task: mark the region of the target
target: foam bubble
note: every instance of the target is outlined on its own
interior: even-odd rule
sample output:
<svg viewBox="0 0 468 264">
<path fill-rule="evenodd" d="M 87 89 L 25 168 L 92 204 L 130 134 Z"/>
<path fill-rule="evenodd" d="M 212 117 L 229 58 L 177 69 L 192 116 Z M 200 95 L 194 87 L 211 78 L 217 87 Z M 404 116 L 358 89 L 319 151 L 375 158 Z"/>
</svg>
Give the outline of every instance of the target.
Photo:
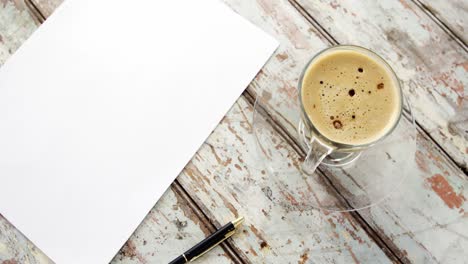
<svg viewBox="0 0 468 264">
<path fill-rule="evenodd" d="M 386 112 L 393 111 L 392 107 L 395 97 L 392 91 L 393 84 L 385 72 L 381 72 L 382 67 L 376 67 L 365 58 L 342 54 L 338 56 L 330 56 L 331 61 L 326 58 L 311 65 L 304 79 L 304 90 L 303 95 L 307 97 L 308 102 L 303 105 L 313 111 L 308 112 L 313 123 L 317 123 L 317 129 L 333 140 L 350 143 L 365 142 L 373 135 L 378 136 L 380 128 L 387 118 Z M 386 89 L 378 89 L 381 82 Z M 355 63 L 355 59 L 360 59 L 361 62 Z M 349 68 L 349 62 L 354 62 Z M 381 117 L 376 120 L 375 116 Z"/>
<path fill-rule="evenodd" d="M 334 129 L 339 129 L 343 128 L 343 125 L 341 121 L 339 120 L 335 120 L 334 122 L 333 120 L 333 126 L 336 128 Z"/>
</svg>

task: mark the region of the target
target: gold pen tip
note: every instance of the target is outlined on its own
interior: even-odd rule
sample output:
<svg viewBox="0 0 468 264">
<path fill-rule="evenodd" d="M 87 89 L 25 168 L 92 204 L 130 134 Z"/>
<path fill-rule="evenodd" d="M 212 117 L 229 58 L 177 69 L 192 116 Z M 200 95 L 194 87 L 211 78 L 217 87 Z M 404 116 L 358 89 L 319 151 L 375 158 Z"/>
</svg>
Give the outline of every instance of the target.
<svg viewBox="0 0 468 264">
<path fill-rule="evenodd" d="M 236 229 L 244 222 L 244 217 L 240 217 L 236 219 L 237 220 L 232 221 L 232 223 Z"/>
</svg>

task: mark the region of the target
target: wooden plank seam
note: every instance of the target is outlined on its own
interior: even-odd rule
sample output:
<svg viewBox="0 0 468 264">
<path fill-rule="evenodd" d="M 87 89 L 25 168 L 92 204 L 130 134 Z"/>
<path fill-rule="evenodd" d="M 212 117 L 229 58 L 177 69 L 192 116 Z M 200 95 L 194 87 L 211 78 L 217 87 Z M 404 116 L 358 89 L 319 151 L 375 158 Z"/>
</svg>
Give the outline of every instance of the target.
<svg viewBox="0 0 468 264">
<path fill-rule="evenodd" d="M 190 195 L 180 183 L 179 183 L 177 178 L 171 186 L 171 188 L 183 198 L 199 218 L 206 227 L 212 232 L 213 232 L 224 223 L 213 223 L 210 219 L 204 212 L 199 205 Z M 221 243 L 220 245 L 229 256 L 235 263 L 244 264 L 249 263 L 244 259 L 242 257 L 232 243 L 232 238 L 230 238 Z"/>
<path fill-rule="evenodd" d="M 358 210 L 349 212 L 351 216 L 365 231 L 391 260 L 396 263 L 409 263 L 409 260 L 399 251 L 397 246 L 390 242 L 390 239 L 382 239 L 380 236 L 361 215 Z M 256 106 L 263 109 L 259 112 L 284 140 L 289 143 L 299 156 L 300 155 L 303 159 L 306 155 L 306 152 L 294 138 L 290 136 L 288 132 L 270 116 L 266 110 L 261 106 Z M 319 167 L 317 170 L 320 175 L 327 181 L 328 187 L 332 188 L 338 195 L 337 199 L 348 208 L 353 208 L 353 207 L 340 192 L 339 188 L 336 187 L 330 179 L 326 172 L 325 172 Z M 245 96 L 250 104 L 254 105 L 256 96 L 247 91 Z"/>
<path fill-rule="evenodd" d="M 308 13 L 304 10 L 302 11 L 306 13 L 305 14 L 301 12 L 300 12 L 313 26 L 314 27 L 332 44 L 334 43 L 338 43 L 335 38 L 328 33 L 324 28 L 311 17 L 306 15 L 304 15 Z M 447 153 L 441 148 L 439 144 L 432 139 L 428 133 L 423 129 L 420 130 L 424 132 L 434 143 L 436 143 L 435 145 L 444 152 L 447 157 L 453 161 Z M 196 205 L 203 215 L 205 215 L 205 221 L 206 219 L 208 224 L 209 222 L 214 228 L 214 225 L 210 223 L 209 219 L 205 214 L 200 208 L 198 204 L 193 199 L 194 204 Z M 300 4 L 295 3 L 295 1 L 292 1 L 290 0 L 290 3 L 297 9 L 298 7 L 303 8 L 298 5 Z M 358 213 L 356 217 L 358 217 L 362 218 Z M 248 98 L 253 96 L 254 95 L 249 95 L 251 96 L 245 96 Z M 377 236 L 380 240 L 380 236 L 378 234 Z M 252 105 L 252 101 L 250 98 L 250 102 Z M 375 237 L 371 235 L 370 235 L 373 239 Z M 368 224 L 368 223 L 364 221 L 367 226 Z M 29 2 L 31 1 L 29 0 L 25 0 Z M 420 124 L 419 126 L 421 127 Z M 364 229 L 366 230 L 365 227 Z M 431 19 L 433 19 L 432 17 Z M 254 98 L 256 97 L 252 97 Z M 359 220 L 358 222 L 360 222 Z M 40 12 L 39 13 L 40 15 Z M 466 171 L 465 172 L 466 174 Z"/>
<path fill-rule="evenodd" d="M 190 197 L 185 189 L 175 180 L 171 187 L 173 191 L 180 195 L 182 198 L 189 206 L 199 218 L 202 224 L 203 224 L 212 232 L 216 231 L 216 227 L 204 213 L 191 197 Z M 26 6 L 30 14 L 34 19 L 37 23 L 42 24 L 47 18 L 42 14 L 41 9 L 37 7 L 35 3 L 30 0 L 24 0 Z M 246 262 L 239 255 L 233 247 L 231 242 L 228 240 L 221 244 L 221 246 L 231 260 L 235 263 L 240 263 L 245 264 Z M 125 249 L 129 245 L 125 244 L 116 256 L 116 258 L 121 254 L 125 255 Z M 8 260 L 3 263 L 9 263 Z M 2 217 L 1 213 L 0 217 Z"/>
<path fill-rule="evenodd" d="M 42 24 L 46 19 L 46 18 L 39 8 L 30 0 L 24 0 L 25 3 L 27 7 L 30 11 L 33 16 L 34 17 L 36 18 L 38 22 Z"/>
<path fill-rule="evenodd" d="M 424 12 L 442 29 L 449 35 L 467 52 L 468 52 L 468 44 L 463 40 L 461 36 L 451 29 L 451 27 L 437 17 L 431 9 L 425 4 L 419 0 L 411 0 Z"/>
<path fill-rule="evenodd" d="M 340 44 L 326 29 L 307 12 L 299 3 L 294 0 L 288 0 L 298 11 L 312 26 L 316 28 L 318 32 L 324 36 L 330 43 L 332 45 L 338 45 Z M 468 176 L 468 170 L 459 165 L 436 140 L 426 131 L 420 123 L 416 120 L 415 122 L 418 128 L 418 130 L 423 132 L 430 139 L 432 143 L 436 145 L 437 147 L 444 155 L 447 158 L 456 166 L 461 170 Z M 466 49 L 466 46 L 463 45 L 461 40 L 454 36 L 457 35 L 450 35 L 458 40 L 457 43 L 459 43 L 462 48 Z M 432 19 L 436 19 L 441 23 L 443 23 L 435 17 Z M 410 121 L 409 116 L 404 117 Z M 408 113 L 408 109 L 404 109 Z"/>
</svg>

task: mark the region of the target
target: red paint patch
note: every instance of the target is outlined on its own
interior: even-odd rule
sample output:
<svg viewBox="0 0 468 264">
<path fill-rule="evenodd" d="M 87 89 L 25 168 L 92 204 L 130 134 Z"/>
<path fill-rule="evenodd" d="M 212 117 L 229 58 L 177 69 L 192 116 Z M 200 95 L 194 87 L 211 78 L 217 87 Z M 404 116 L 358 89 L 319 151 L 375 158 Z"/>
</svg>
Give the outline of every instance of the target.
<svg viewBox="0 0 468 264">
<path fill-rule="evenodd" d="M 407 9 L 411 10 L 411 6 L 405 1 L 404 0 L 400 0 L 400 2 L 403 6 L 406 10 Z"/>
<path fill-rule="evenodd" d="M 328 220 L 328 221 L 334 230 L 335 228 L 336 230 L 336 225 L 330 217 Z"/>
<path fill-rule="evenodd" d="M 446 87 L 450 89 L 459 95 L 459 96 L 463 94 L 464 90 L 464 87 L 462 82 L 454 77 L 454 72 L 453 70 L 448 72 L 443 72 L 434 76 L 432 79 L 437 83 Z"/>
<path fill-rule="evenodd" d="M 464 97 L 460 96 L 458 96 L 457 101 L 457 105 L 458 107 L 462 107 L 463 101 L 464 101 Z"/>
<path fill-rule="evenodd" d="M 279 1 L 263 0 L 256 1 L 260 7 L 264 10 L 264 16 L 269 17 L 267 16 L 274 17 L 277 21 L 281 21 L 280 25 L 281 27 L 279 30 L 281 33 L 286 35 L 296 49 L 303 49 L 310 48 L 310 44 L 305 34 L 303 34 L 297 24 L 292 18 L 289 14 L 285 13 L 282 6 Z"/>
<path fill-rule="evenodd" d="M 354 231 L 347 228 L 346 229 L 351 236 L 356 242 L 357 240 L 359 244 L 363 244 L 365 243 L 362 238 L 357 235 Z"/>
<path fill-rule="evenodd" d="M 459 63 L 455 63 L 455 66 L 458 67 L 460 66 L 464 68 L 465 71 L 468 71 L 468 61 L 464 61 L 466 62 Z"/>
<path fill-rule="evenodd" d="M 298 202 L 291 194 L 284 191 L 281 191 L 281 193 L 285 199 L 289 201 L 293 206 L 298 206 L 299 204 Z"/>
<path fill-rule="evenodd" d="M 339 6 L 340 8 L 340 6 L 341 5 L 336 2 L 331 2 L 330 5 L 332 8 L 336 10 Z"/>
<path fill-rule="evenodd" d="M 132 240 L 128 240 L 124 246 L 122 248 L 120 252 L 124 257 L 129 257 L 130 259 L 137 258 L 137 260 L 141 263 L 146 264 L 147 262 L 147 261 L 138 251 L 135 244 L 134 244 Z"/>
<path fill-rule="evenodd" d="M 9 260 L 5 260 L 1 263 L 4 264 L 19 264 L 19 262 L 15 261 L 17 260 L 11 259 Z"/>
<path fill-rule="evenodd" d="M 416 163 L 421 170 L 426 173 L 430 172 L 429 171 L 427 164 L 425 160 L 424 156 L 421 151 L 417 151 L 415 155 L 415 159 Z"/>
<path fill-rule="evenodd" d="M 308 263 L 309 255 L 308 255 L 310 251 L 310 249 L 306 249 L 306 250 L 300 257 L 300 261 L 299 259 L 298 264 L 303 264 Z"/>
<path fill-rule="evenodd" d="M 444 202 L 448 207 L 452 209 L 455 208 L 460 208 L 464 201 L 466 200 L 464 196 L 460 194 L 456 194 L 453 189 L 447 181 L 443 176 L 439 174 L 436 174 L 427 180 L 431 185 L 431 187 Z"/>
<path fill-rule="evenodd" d="M 427 31 L 430 32 L 432 32 L 432 28 L 431 30 L 430 26 L 423 24 L 420 25 Z"/>
<path fill-rule="evenodd" d="M 253 254 L 254 256 L 258 256 L 258 255 L 252 247 L 250 247 L 249 250 L 249 252 Z M 248 253 L 247 251 L 246 253 Z"/>
<path fill-rule="evenodd" d="M 275 56 L 280 62 L 282 62 L 288 58 L 289 56 L 285 53 L 280 53 Z"/>
<path fill-rule="evenodd" d="M 284 83 L 283 88 L 282 86 L 279 90 L 279 92 L 287 96 L 287 98 L 291 99 L 295 99 L 297 96 L 297 88 L 294 86 L 287 83 Z"/>
<path fill-rule="evenodd" d="M 354 262 L 354 263 L 358 264 L 360 263 L 354 252 L 352 250 L 350 246 L 345 243 L 345 245 L 351 256 Z"/>
</svg>

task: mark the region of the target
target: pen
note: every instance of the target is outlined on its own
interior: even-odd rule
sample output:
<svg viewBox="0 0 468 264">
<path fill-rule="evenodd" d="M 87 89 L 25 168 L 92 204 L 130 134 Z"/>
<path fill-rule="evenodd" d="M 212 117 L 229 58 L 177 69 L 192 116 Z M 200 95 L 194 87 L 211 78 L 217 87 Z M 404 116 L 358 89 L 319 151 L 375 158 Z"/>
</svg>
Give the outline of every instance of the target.
<svg viewBox="0 0 468 264">
<path fill-rule="evenodd" d="M 219 244 L 234 234 L 237 229 L 242 223 L 245 218 L 241 217 L 225 225 L 212 234 L 196 245 L 169 263 L 170 264 L 182 264 L 194 261 L 195 260 Z"/>
</svg>

